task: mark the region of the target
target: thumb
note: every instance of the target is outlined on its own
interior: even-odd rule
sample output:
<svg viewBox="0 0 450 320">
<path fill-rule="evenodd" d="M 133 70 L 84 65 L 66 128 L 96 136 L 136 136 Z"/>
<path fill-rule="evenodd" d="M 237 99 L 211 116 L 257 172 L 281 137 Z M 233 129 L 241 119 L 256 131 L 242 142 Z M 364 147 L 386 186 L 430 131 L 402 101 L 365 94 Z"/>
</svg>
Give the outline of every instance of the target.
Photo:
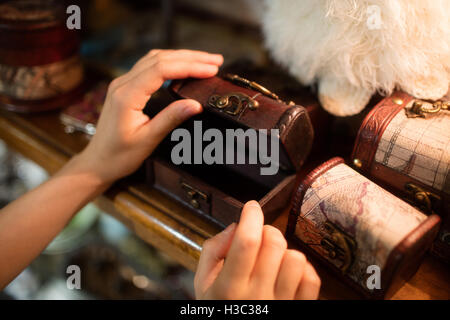
<svg viewBox="0 0 450 320">
<path fill-rule="evenodd" d="M 223 231 L 212 238 L 205 241 L 197 270 L 194 281 L 194 285 L 197 297 L 208 289 L 216 279 L 223 265 L 224 260 L 230 248 L 236 227 L 236 222 L 230 225 Z"/>
<path fill-rule="evenodd" d="M 178 100 L 172 103 L 158 113 L 146 126 L 147 126 L 145 134 L 147 137 L 151 137 L 152 141 L 151 141 L 155 148 L 170 132 L 192 116 L 202 112 L 202 107 L 200 103 L 191 99 L 184 99 L 182 100 Z"/>
</svg>

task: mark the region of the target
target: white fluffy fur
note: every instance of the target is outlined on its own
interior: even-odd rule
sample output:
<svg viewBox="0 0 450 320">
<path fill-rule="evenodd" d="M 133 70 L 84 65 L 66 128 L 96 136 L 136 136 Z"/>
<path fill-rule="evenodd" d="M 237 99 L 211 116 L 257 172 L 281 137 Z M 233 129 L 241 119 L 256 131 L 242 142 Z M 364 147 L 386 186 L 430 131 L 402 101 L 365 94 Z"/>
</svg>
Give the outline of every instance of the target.
<svg viewBox="0 0 450 320">
<path fill-rule="evenodd" d="M 266 38 L 266 43 L 276 60 L 283 65 L 306 86 L 318 81 L 319 97 L 324 108 L 335 115 L 344 116 L 356 114 L 364 108 L 370 98 L 377 90 L 384 94 L 389 94 L 396 88 L 400 88 L 418 98 L 425 99 L 439 99 L 448 91 L 450 79 L 450 0 L 265 0 L 267 7 L 263 17 L 263 28 Z M 382 23 L 380 29 L 370 29 L 367 23 L 371 13 L 367 8 L 374 5 L 378 6 Z"/>
</svg>

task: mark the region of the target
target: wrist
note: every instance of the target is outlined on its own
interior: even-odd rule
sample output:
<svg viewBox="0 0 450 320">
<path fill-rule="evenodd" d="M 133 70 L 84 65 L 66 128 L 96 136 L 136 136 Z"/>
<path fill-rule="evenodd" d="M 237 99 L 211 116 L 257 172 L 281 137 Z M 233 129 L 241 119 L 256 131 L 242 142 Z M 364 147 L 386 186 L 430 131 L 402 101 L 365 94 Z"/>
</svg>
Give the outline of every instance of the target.
<svg viewBox="0 0 450 320">
<path fill-rule="evenodd" d="M 93 159 L 88 156 L 85 151 L 83 151 L 72 158 L 57 175 L 75 176 L 79 177 L 82 181 L 84 187 L 90 189 L 94 196 L 98 195 L 102 193 L 108 189 L 111 185 L 113 181 L 108 181 L 102 174 L 100 168 Z"/>
</svg>

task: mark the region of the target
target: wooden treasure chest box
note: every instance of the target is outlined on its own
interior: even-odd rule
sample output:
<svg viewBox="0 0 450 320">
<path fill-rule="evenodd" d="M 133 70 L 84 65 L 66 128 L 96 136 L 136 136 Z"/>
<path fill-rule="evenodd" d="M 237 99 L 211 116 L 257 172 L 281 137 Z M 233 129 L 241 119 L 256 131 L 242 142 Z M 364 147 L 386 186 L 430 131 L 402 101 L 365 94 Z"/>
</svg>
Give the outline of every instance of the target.
<svg viewBox="0 0 450 320">
<path fill-rule="evenodd" d="M 294 194 L 293 203 L 289 217 L 286 236 L 300 246 L 304 252 L 315 257 L 347 284 L 369 298 L 385 298 L 391 295 L 416 272 L 425 253 L 431 245 L 438 231 L 440 219 L 437 215 L 427 216 L 412 206 L 386 191 L 345 164 L 342 158 L 333 158 L 312 171 L 302 180 Z"/>
<path fill-rule="evenodd" d="M 173 161 L 173 152 L 179 148 L 179 141 L 172 141 L 176 130 L 163 141 L 156 152 L 146 161 L 147 180 L 154 187 L 202 216 L 223 226 L 239 220 L 242 207 L 248 200 L 258 200 L 265 214 L 266 221 L 270 222 L 284 209 L 288 206 L 295 183 L 297 171 L 301 168 L 311 150 L 313 139 L 313 130 L 309 116 L 304 107 L 283 102 L 273 93 L 258 84 L 234 75 L 200 80 L 191 79 L 175 81 L 171 84 L 170 89 L 177 99 L 195 99 L 203 105 L 203 113 L 191 119 L 178 128 L 193 138 L 190 147 L 182 152 L 182 156 L 187 158 L 185 162 Z M 224 138 L 221 142 L 224 147 L 211 151 L 211 142 L 216 140 L 217 135 Z M 151 112 L 155 113 L 159 111 L 150 100 Z M 215 159 L 211 160 L 201 158 L 206 152 Z M 272 157 L 270 170 L 267 158 Z M 206 146 L 203 150 L 199 143 Z"/>
<path fill-rule="evenodd" d="M 443 221 L 441 229 L 432 249 L 433 253 L 445 261 L 450 263 L 450 114 L 448 110 L 450 103 L 448 97 L 440 101 L 424 101 L 415 99 L 406 93 L 396 92 L 390 97 L 384 98 L 372 109 L 363 122 L 358 134 L 354 148 L 352 159 L 355 168 L 362 173 L 382 186 L 427 214 L 435 213 L 440 215 Z"/>
</svg>

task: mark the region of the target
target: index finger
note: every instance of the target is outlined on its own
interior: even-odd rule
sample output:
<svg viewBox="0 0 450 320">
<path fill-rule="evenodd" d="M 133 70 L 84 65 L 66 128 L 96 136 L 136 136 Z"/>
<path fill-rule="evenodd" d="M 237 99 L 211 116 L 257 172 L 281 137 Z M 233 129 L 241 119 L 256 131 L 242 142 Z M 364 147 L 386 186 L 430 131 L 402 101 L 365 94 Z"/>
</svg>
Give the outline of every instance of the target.
<svg viewBox="0 0 450 320">
<path fill-rule="evenodd" d="M 148 54 L 142 58 L 133 66 L 132 71 L 141 71 L 147 67 L 151 65 L 156 61 L 161 60 L 170 60 L 174 61 L 179 60 L 189 62 L 198 62 L 208 64 L 216 65 L 220 66 L 223 62 L 223 57 L 221 54 L 217 54 L 201 51 L 181 49 L 179 50 L 153 50 Z"/>
<path fill-rule="evenodd" d="M 207 78 L 215 76 L 219 70 L 218 66 L 199 62 L 175 61 L 159 61 L 144 70 L 124 84 L 134 95 L 139 94 L 144 94 L 145 96 L 149 96 L 159 89 L 166 80 L 189 78 L 189 77 L 198 78 Z"/>
<path fill-rule="evenodd" d="M 246 203 L 242 211 L 241 217 L 238 225 L 229 251 L 224 264 L 220 277 L 240 282 L 249 279 L 254 267 L 261 243 L 263 230 L 264 218 L 261 208 L 257 201 L 251 201 Z"/>
<path fill-rule="evenodd" d="M 149 67 L 153 66 L 157 61 L 163 62 L 178 61 L 193 62 L 197 62 L 206 64 L 210 64 L 220 66 L 223 62 L 223 56 L 219 54 L 214 54 L 206 52 L 201 51 L 187 50 L 183 49 L 181 50 L 153 50 L 136 62 L 136 63 L 129 72 L 122 76 L 123 80 L 122 79 L 121 83 L 125 83 L 132 78 Z"/>
</svg>

